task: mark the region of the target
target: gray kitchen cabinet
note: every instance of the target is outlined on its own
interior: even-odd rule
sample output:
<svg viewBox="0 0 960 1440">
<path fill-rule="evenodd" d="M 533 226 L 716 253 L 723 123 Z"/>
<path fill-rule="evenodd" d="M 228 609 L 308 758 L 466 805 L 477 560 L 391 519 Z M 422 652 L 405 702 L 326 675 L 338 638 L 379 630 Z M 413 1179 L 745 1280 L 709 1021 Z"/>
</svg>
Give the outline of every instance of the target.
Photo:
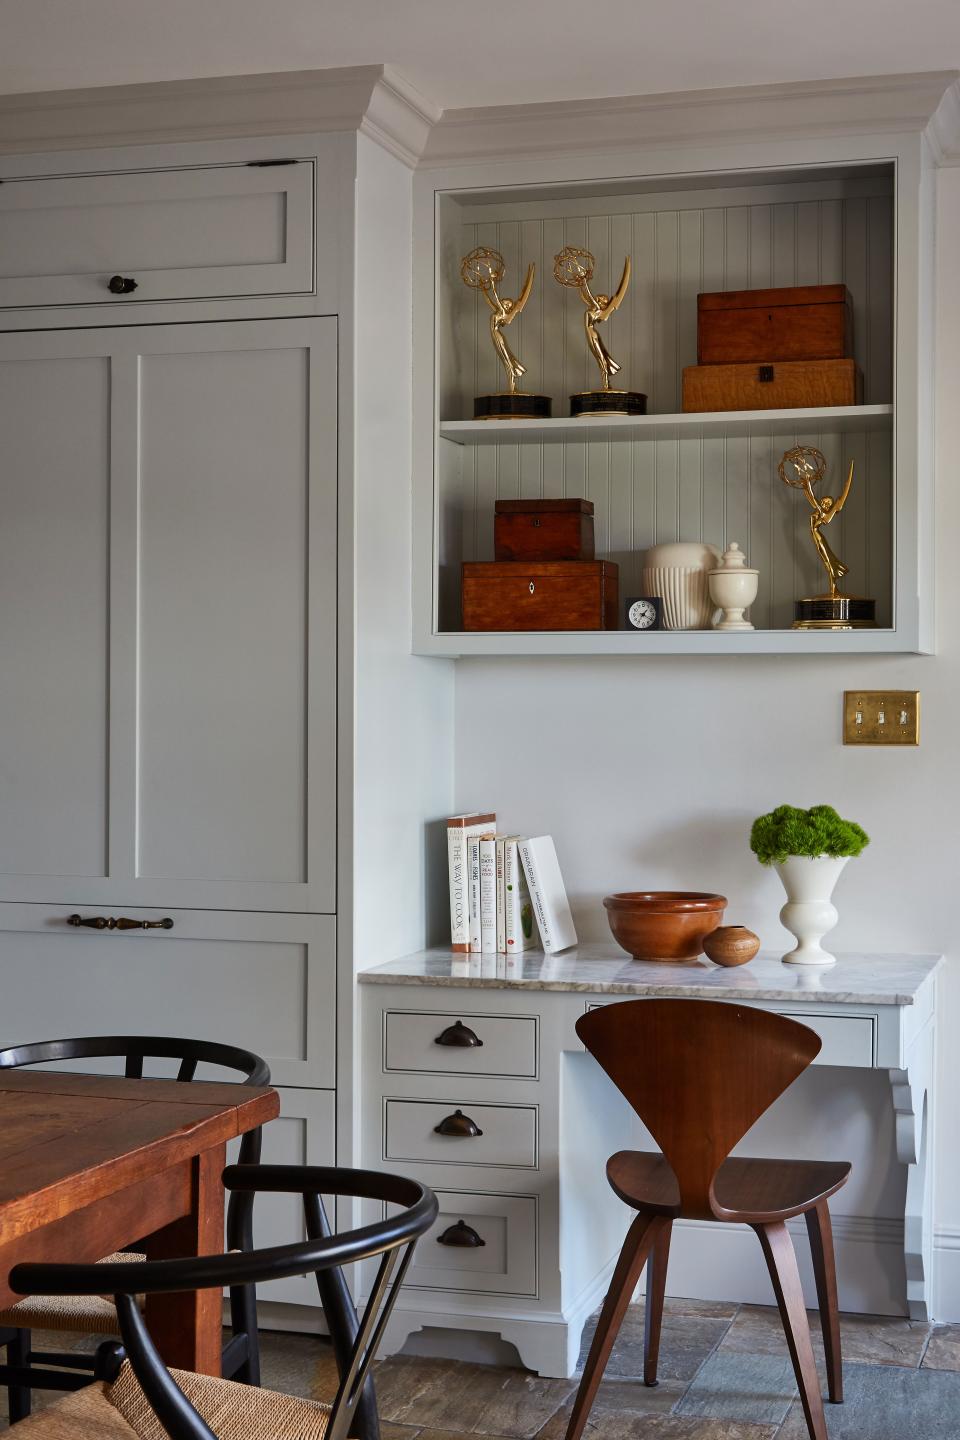
<svg viewBox="0 0 960 1440">
<path fill-rule="evenodd" d="M 0 474 L 0 735 L 0 900 L 328 912 L 335 911 L 336 653 L 336 320 L 304 319 L 0 335 L 0 425 L 6 455 Z"/>
</svg>

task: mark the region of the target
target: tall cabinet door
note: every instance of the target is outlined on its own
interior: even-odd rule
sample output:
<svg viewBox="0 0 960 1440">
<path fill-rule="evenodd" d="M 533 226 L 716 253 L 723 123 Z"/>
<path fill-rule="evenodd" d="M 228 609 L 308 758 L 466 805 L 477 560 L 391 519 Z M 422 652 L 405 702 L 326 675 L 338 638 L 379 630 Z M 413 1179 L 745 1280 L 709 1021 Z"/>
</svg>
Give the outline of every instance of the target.
<svg viewBox="0 0 960 1440">
<path fill-rule="evenodd" d="M 323 318 L 3 336 L 0 341 L 0 674 L 0 899 L 331 912 L 335 909 L 336 643 L 336 320 Z"/>
</svg>

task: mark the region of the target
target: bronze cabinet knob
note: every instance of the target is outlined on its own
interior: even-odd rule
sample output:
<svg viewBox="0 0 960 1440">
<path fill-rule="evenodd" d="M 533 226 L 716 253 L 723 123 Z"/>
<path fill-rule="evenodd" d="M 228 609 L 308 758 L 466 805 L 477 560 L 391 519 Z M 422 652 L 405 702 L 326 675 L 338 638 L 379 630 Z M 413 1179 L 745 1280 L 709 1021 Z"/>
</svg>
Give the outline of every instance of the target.
<svg viewBox="0 0 960 1440">
<path fill-rule="evenodd" d="M 474 1228 L 466 1224 L 462 1218 L 456 1224 L 450 1226 L 443 1233 L 437 1237 L 437 1243 L 452 1247 L 470 1248 L 484 1247 L 486 1243 Z"/>
<path fill-rule="evenodd" d="M 483 1132 L 470 1117 L 464 1115 L 462 1111 L 458 1109 L 453 1114 L 446 1117 L 435 1127 L 435 1133 L 444 1136 L 462 1138 L 474 1138 L 482 1136 Z"/>
<path fill-rule="evenodd" d="M 123 295 L 130 294 L 138 288 L 138 283 L 134 278 L 114 274 L 108 282 L 108 288 L 110 292 L 116 295 Z"/>
<path fill-rule="evenodd" d="M 483 1042 L 472 1029 L 464 1025 L 462 1021 L 458 1019 L 453 1025 L 447 1027 L 435 1039 L 435 1043 L 439 1045 L 464 1048 L 473 1047 L 482 1047 Z"/>
</svg>

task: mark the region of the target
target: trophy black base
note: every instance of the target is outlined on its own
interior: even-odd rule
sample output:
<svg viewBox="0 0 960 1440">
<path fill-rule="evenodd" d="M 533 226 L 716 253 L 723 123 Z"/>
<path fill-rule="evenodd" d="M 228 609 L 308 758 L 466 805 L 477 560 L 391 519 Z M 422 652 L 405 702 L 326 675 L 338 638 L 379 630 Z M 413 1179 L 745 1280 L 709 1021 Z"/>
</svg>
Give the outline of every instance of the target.
<svg viewBox="0 0 960 1440">
<path fill-rule="evenodd" d="M 570 396 L 571 417 L 623 415 L 646 415 L 647 403 L 646 393 L 610 390 L 597 392 L 583 392 Z"/>
<path fill-rule="evenodd" d="M 827 597 L 823 596 L 802 599 L 795 602 L 795 619 L 792 628 L 799 630 L 825 630 L 840 631 L 875 627 L 875 600 L 862 597 L 848 596 Z"/>
<path fill-rule="evenodd" d="M 474 419 L 543 419 L 551 417 L 552 400 L 549 396 L 519 392 L 496 394 L 475 397 L 474 402 Z"/>
</svg>

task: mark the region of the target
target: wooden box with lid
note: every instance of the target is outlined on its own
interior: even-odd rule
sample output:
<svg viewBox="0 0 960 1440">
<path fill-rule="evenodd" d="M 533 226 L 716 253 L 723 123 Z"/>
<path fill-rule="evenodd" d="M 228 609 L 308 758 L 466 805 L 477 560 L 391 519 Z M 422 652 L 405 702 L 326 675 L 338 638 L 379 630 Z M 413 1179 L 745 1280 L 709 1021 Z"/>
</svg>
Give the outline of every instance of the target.
<svg viewBox="0 0 960 1440">
<path fill-rule="evenodd" d="M 703 293 L 698 296 L 698 363 L 704 365 L 759 362 L 848 359 L 853 353 L 853 310 L 847 286 L 839 284 Z"/>
<path fill-rule="evenodd" d="M 465 631 L 573 631 L 617 629 L 619 621 L 619 566 L 609 561 L 499 561 L 462 563 L 462 623 Z"/>
<path fill-rule="evenodd" d="M 862 404 L 862 374 L 852 359 L 762 363 L 718 364 L 685 367 L 682 378 L 682 403 L 684 413 L 845 406 Z"/>
<path fill-rule="evenodd" d="M 496 561 L 592 561 L 594 557 L 594 505 L 590 500 L 570 499 L 496 500 L 493 538 Z"/>
</svg>

